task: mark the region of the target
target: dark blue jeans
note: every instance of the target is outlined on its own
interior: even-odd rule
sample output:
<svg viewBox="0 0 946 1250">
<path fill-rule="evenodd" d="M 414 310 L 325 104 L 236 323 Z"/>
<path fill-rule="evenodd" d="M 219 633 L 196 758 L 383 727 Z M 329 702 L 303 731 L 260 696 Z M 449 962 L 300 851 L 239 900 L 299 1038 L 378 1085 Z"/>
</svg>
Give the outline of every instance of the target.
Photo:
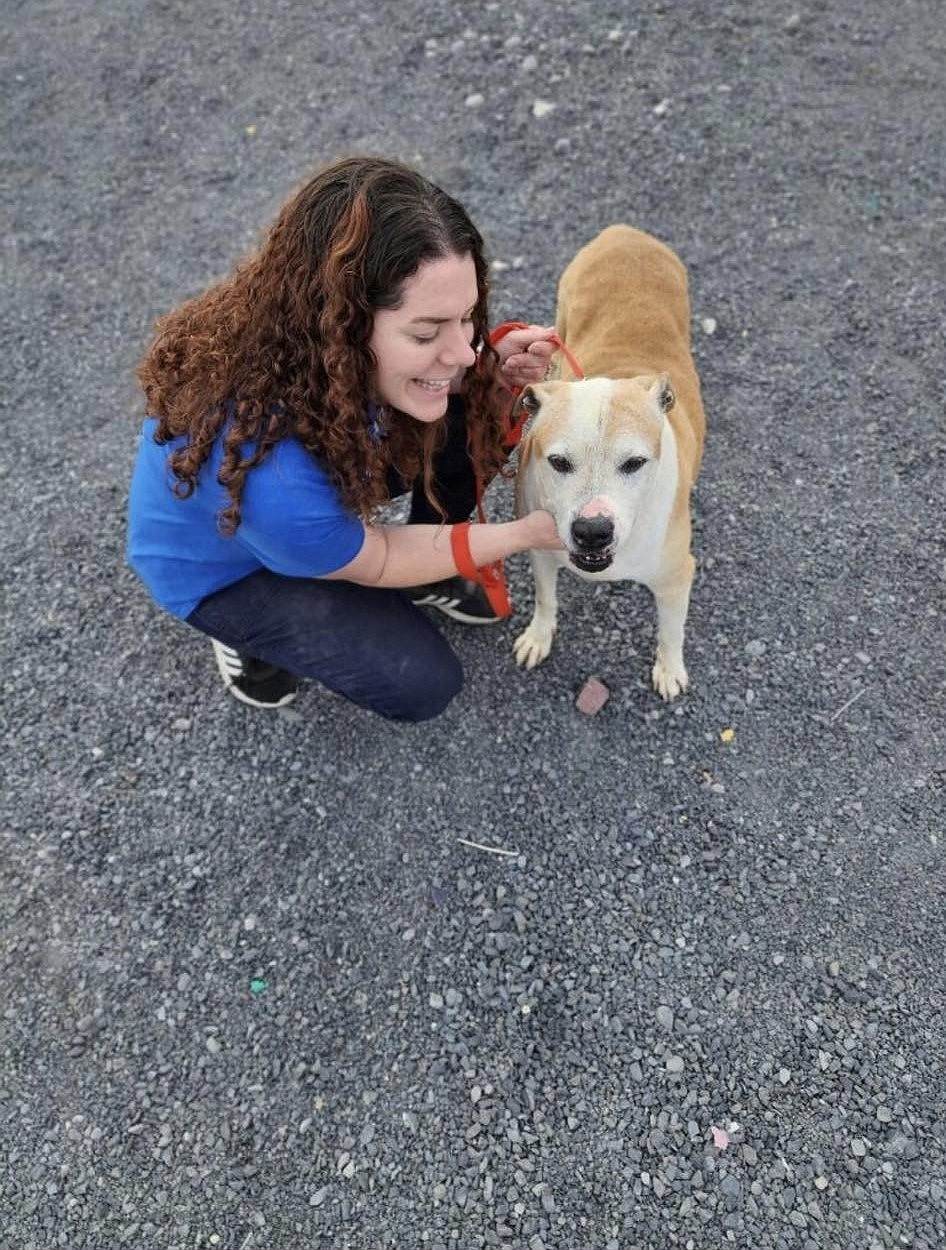
<svg viewBox="0 0 946 1250">
<path fill-rule="evenodd" d="M 417 722 L 439 715 L 461 688 L 464 677 L 459 659 L 433 622 L 400 591 L 365 587 L 343 581 L 291 578 L 262 570 L 205 598 L 187 619 L 189 624 L 237 651 L 319 682 L 358 705 L 390 719 Z M 452 397 L 448 409 L 446 443 L 433 460 L 436 490 L 448 522 L 467 520 L 476 504 L 476 483 L 467 452 L 465 414 L 459 397 Z M 438 524 L 443 519 L 426 498 L 421 485 L 414 484 L 409 522 Z M 393 479 L 389 484 L 393 498 L 411 485 Z"/>
<path fill-rule="evenodd" d="M 187 623 L 236 650 L 319 682 L 358 705 L 393 720 L 422 721 L 438 715 L 461 689 L 464 677 L 459 659 L 434 623 L 400 591 L 360 586 L 346 581 L 292 578 L 261 570 L 202 600 Z"/>
</svg>

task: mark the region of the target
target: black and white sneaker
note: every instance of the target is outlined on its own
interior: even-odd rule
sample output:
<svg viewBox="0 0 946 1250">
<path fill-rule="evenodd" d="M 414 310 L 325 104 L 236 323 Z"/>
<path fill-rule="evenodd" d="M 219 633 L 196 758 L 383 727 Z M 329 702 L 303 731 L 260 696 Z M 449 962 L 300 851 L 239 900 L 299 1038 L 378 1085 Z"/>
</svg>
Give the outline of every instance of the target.
<svg viewBox="0 0 946 1250">
<path fill-rule="evenodd" d="M 482 585 L 457 576 L 427 585 L 410 588 L 407 592 L 412 602 L 418 606 L 433 607 L 455 620 L 468 624 L 489 624 L 498 623 L 500 619 L 490 604 Z"/>
<path fill-rule="evenodd" d="M 278 708 L 288 704 L 298 695 L 299 679 L 288 671 L 254 658 L 244 655 L 212 638 L 212 643 L 218 668 L 226 686 L 237 699 L 251 706 L 261 708 Z"/>
</svg>

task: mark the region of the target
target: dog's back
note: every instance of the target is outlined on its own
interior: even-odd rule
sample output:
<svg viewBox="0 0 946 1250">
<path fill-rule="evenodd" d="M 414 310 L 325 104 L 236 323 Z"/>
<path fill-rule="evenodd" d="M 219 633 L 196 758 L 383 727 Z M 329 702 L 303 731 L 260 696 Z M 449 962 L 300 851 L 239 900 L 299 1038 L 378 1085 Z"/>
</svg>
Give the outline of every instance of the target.
<svg viewBox="0 0 946 1250">
<path fill-rule="evenodd" d="M 691 465 L 693 479 L 698 474 L 705 431 L 705 419 L 698 376 L 690 352 L 690 309 L 686 268 L 670 248 L 647 233 L 622 224 L 609 226 L 578 252 L 566 268 L 559 282 L 556 328 L 588 376 L 623 377 L 668 372 L 677 401 L 670 415 L 681 451 Z M 562 365 L 561 378 L 572 377 L 566 364 Z"/>
</svg>

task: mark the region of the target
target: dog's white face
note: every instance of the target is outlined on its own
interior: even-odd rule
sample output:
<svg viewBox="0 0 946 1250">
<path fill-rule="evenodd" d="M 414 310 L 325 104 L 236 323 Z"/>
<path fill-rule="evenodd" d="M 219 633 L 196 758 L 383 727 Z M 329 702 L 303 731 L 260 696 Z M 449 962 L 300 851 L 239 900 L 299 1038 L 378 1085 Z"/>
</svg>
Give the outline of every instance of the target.
<svg viewBox="0 0 946 1250">
<path fill-rule="evenodd" d="M 553 515 L 569 561 L 581 574 L 606 574 L 632 535 L 646 524 L 654 504 L 654 487 L 661 473 L 661 443 L 668 426 L 666 414 L 675 400 L 666 374 L 624 379 L 594 378 L 571 382 L 549 382 L 527 388 L 519 400 L 533 416 L 520 450 L 519 472 L 528 506 L 544 508 Z"/>
</svg>

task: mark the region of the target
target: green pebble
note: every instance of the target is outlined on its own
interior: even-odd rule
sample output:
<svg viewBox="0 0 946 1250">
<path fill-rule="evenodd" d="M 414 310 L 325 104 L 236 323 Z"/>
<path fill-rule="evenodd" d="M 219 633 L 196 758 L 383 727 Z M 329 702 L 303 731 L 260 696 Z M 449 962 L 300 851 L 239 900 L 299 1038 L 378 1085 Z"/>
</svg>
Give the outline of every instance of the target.
<svg viewBox="0 0 946 1250">
<path fill-rule="evenodd" d="M 252 979 L 250 983 L 251 992 L 255 994 L 261 994 L 267 987 L 267 983 L 264 979 Z"/>
</svg>

